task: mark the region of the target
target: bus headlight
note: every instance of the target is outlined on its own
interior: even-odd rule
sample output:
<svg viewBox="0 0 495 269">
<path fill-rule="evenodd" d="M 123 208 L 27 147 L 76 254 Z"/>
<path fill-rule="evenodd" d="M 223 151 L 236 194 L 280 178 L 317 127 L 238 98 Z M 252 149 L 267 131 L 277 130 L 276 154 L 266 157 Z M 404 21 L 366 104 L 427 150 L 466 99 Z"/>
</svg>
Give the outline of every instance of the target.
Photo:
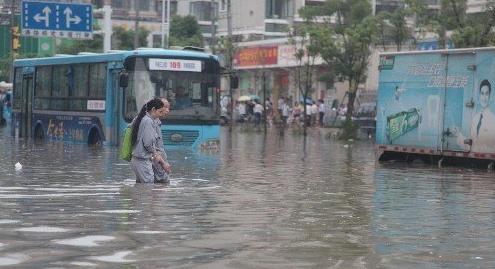
<svg viewBox="0 0 495 269">
<path fill-rule="evenodd" d="M 178 133 L 175 133 L 170 136 L 170 140 L 174 142 L 182 142 L 184 138 L 183 139 L 183 135 Z"/>
</svg>

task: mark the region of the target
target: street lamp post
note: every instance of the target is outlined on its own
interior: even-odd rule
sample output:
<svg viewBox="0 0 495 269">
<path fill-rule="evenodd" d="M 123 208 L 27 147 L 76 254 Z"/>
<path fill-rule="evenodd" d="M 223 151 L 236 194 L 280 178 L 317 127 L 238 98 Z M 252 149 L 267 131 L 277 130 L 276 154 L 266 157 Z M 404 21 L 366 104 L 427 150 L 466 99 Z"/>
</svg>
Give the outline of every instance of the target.
<svg viewBox="0 0 495 269">
<path fill-rule="evenodd" d="M 104 35 L 103 52 L 107 52 L 111 50 L 111 46 L 112 26 L 112 18 L 111 20 L 112 9 L 110 5 L 104 5 L 103 8 L 103 12 L 104 16 L 103 21 L 103 33 Z"/>
<path fill-rule="evenodd" d="M 161 17 L 162 15 L 161 28 L 161 47 L 164 48 L 165 48 L 165 0 L 162 0 L 162 12 Z"/>
<path fill-rule="evenodd" d="M 170 28 L 171 22 L 170 17 L 171 11 L 170 0 L 167 0 L 167 37 L 166 48 L 169 48 L 170 44 Z"/>
<path fill-rule="evenodd" d="M 13 41 L 17 38 L 14 29 L 15 25 L 15 1 L 11 0 L 10 11 L 10 20 L 11 40 L 10 44 L 11 52 L 11 59 L 9 77 L 10 82 L 13 82 L 14 76 L 14 70 L 13 63 L 16 57 L 16 53 L 17 49 Z"/>
<path fill-rule="evenodd" d="M 134 49 L 137 49 L 139 46 L 139 13 L 140 9 L 139 2 L 141 0 L 134 0 L 133 3 L 134 3 L 135 15 L 135 22 L 134 29 L 135 27 L 134 42 Z"/>
<path fill-rule="evenodd" d="M 229 131 L 232 132 L 234 119 L 233 118 L 233 105 L 234 107 L 233 91 L 231 83 L 232 79 L 232 59 L 233 55 L 232 46 L 232 29 L 231 4 L 231 0 L 227 0 L 227 28 L 228 32 L 227 39 L 227 46 L 228 46 L 226 54 L 227 54 L 227 58 L 226 56 L 227 61 L 226 65 L 228 73 L 228 82 L 229 91 L 231 102 L 230 111 L 231 119 L 229 127 Z"/>
<path fill-rule="evenodd" d="M 266 134 L 267 128 L 267 111 L 266 102 L 265 100 L 267 99 L 266 94 L 266 75 L 265 70 L 263 70 L 262 77 L 262 83 L 263 96 L 262 105 L 264 108 L 263 118 L 264 122 L 264 131 Z"/>
<path fill-rule="evenodd" d="M 161 35 L 161 44 L 162 48 L 168 48 L 169 46 L 170 25 L 170 8 L 171 10 L 170 4 L 170 0 L 167 0 L 167 6 L 166 4 L 167 10 L 167 24 L 166 31 L 167 41 L 165 44 L 165 0 L 162 0 L 162 16 Z"/>
</svg>

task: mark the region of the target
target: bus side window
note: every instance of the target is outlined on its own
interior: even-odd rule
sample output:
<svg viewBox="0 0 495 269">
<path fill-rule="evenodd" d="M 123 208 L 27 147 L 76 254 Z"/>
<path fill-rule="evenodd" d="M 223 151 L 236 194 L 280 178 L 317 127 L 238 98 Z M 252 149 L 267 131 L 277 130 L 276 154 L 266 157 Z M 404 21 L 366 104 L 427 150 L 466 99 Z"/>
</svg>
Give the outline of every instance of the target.
<svg viewBox="0 0 495 269">
<path fill-rule="evenodd" d="M 65 110 L 68 108 L 66 100 L 68 96 L 69 91 L 68 90 L 68 65 L 59 65 L 53 67 L 53 78 L 52 97 L 50 104 L 50 109 L 55 110 Z"/>
<path fill-rule="evenodd" d="M 52 81 L 52 66 L 41 66 L 36 68 L 35 83 L 35 89 L 34 93 L 35 97 L 34 102 L 34 108 L 39 109 L 49 109 L 50 99 L 51 95 Z"/>
<path fill-rule="evenodd" d="M 105 99 L 105 87 L 106 73 L 105 64 L 101 63 L 97 63 L 95 64 L 91 64 L 90 67 L 89 84 L 90 82 L 89 93 L 89 98 L 98 99 Z"/>
<path fill-rule="evenodd" d="M 73 66 L 73 83 L 71 95 L 70 106 L 71 110 L 84 111 L 87 107 L 87 103 L 89 80 L 89 64 L 78 64 Z"/>
</svg>

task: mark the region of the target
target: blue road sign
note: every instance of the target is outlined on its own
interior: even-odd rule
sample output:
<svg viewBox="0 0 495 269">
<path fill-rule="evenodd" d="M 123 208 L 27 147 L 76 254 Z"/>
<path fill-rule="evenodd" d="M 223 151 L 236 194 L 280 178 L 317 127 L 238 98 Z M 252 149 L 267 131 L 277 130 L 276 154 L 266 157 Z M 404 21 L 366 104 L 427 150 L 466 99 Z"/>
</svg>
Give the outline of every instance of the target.
<svg viewBox="0 0 495 269">
<path fill-rule="evenodd" d="M 64 37 L 78 39 L 92 39 L 92 4 L 81 4 L 49 2 L 22 1 L 22 7 L 21 21 L 22 35 L 31 36 L 41 36 Z"/>
</svg>

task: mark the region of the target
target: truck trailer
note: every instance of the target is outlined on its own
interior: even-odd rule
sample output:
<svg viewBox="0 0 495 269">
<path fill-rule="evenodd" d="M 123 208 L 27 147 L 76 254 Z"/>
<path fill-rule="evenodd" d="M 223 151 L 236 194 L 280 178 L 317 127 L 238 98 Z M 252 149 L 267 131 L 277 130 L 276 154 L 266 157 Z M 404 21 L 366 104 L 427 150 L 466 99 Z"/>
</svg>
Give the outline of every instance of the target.
<svg viewBox="0 0 495 269">
<path fill-rule="evenodd" d="M 379 74 L 379 82 L 377 100 L 376 146 L 378 160 L 396 160 L 434 162 L 440 164 L 447 162 L 478 164 L 493 169 L 495 161 L 495 91 L 495 47 L 385 53 L 380 55 Z"/>
</svg>

